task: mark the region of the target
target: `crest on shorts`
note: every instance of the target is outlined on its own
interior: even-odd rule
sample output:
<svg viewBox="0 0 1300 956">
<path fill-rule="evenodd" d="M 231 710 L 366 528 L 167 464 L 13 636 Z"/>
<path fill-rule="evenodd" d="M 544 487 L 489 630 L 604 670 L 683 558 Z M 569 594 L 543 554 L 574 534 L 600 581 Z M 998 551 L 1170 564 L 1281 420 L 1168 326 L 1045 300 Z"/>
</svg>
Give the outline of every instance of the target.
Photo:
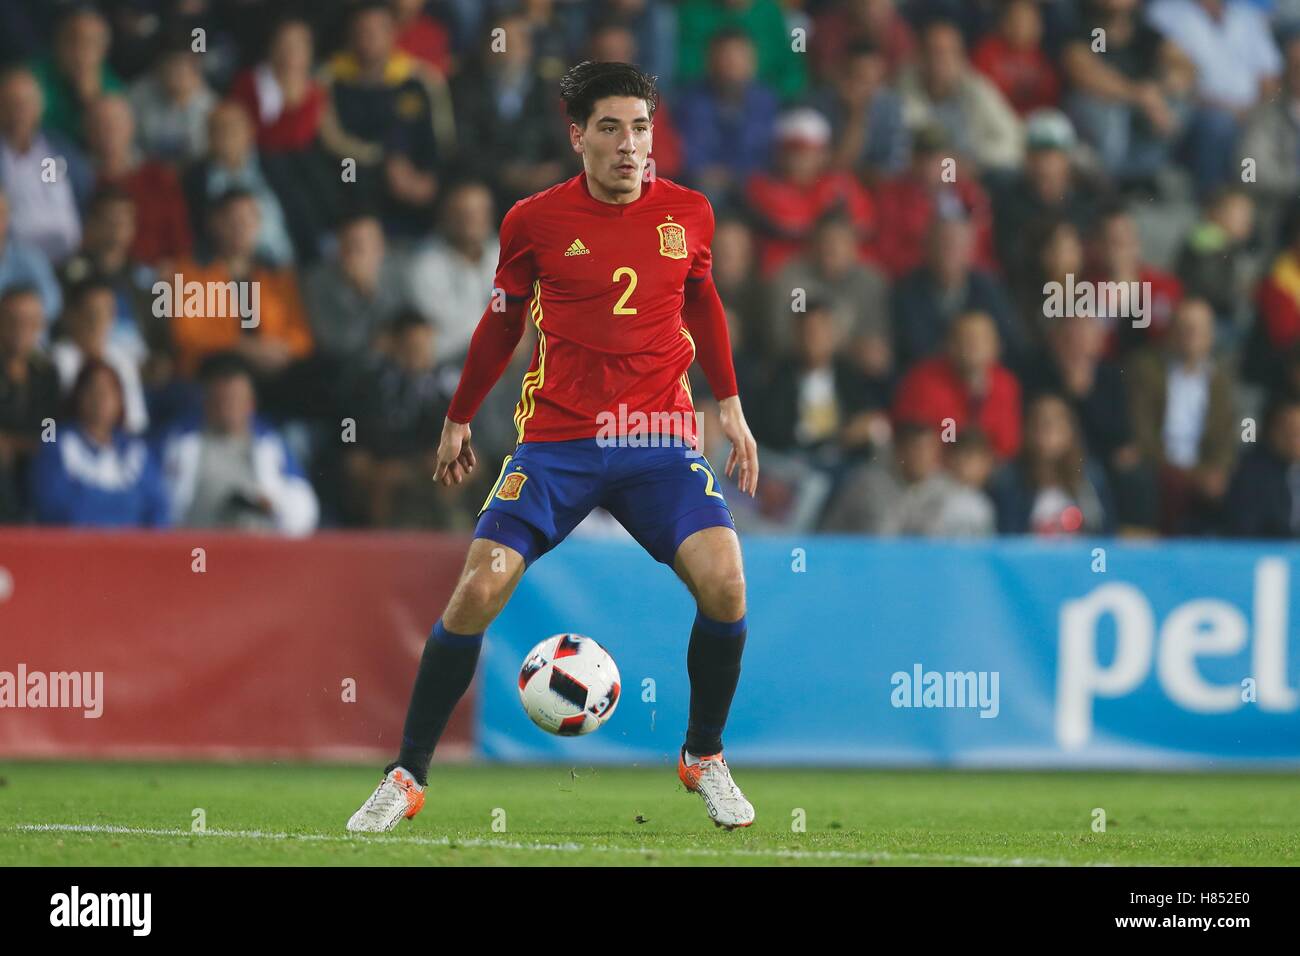
<svg viewBox="0 0 1300 956">
<path fill-rule="evenodd" d="M 670 216 L 669 220 L 656 226 L 660 238 L 659 253 L 663 256 L 673 259 L 683 259 L 687 257 L 686 235 L 684 227 L 678 223 L 672 221 Z"/>
<path fill-rule="evenodd" d="M 513 472 L 505 476 L 495 497 L 504 500 L 518 500 L 520 496 L 520 490 L 528 477 L 521 472 Z"/>
</svg>

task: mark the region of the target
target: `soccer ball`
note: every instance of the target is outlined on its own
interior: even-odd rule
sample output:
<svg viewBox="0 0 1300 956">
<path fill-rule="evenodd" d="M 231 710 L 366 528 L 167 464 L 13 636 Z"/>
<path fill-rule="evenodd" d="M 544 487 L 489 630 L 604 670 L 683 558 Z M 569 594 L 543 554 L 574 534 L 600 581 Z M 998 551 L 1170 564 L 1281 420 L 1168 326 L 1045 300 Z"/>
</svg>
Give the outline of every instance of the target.
<svg viewBox="0 0 1300 956">
<path fill-rule="evenodd" d="M 561 634 L 547 638 L 534 647 L 525 659 L 520 671 L 518 685 L 523 708 L 533 722 L 546 731 L 561 736 L 583 735 L 598 729 L 615 711 L 620 696 L 621 679 L 615 662 L 605 649 L 593 639 L 578 634 Z"/>
</svg>

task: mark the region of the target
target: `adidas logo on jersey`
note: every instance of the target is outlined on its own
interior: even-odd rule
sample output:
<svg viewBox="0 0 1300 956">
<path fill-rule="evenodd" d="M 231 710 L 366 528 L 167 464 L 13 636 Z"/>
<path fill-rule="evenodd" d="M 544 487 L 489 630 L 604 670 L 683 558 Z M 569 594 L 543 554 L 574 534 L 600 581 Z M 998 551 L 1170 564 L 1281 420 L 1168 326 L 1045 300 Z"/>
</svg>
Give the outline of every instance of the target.
<svg viewBox="0 0 1300 956">
<path fill-rule="evenodd" d="M 564 254 L 566 257 L 590 254 L 590 250 L 584 245 L 580 239 L 575 239 Z"/>
</svg>

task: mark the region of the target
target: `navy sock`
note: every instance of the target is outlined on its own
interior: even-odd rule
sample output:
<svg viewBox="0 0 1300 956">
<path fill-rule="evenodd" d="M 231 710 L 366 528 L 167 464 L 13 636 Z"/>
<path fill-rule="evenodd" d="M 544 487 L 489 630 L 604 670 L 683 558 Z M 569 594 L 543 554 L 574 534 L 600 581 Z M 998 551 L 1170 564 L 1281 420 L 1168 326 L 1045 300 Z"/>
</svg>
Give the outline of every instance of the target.
<svg viewBox="0 0 1300 956">
<path fill-rule="evenodd" d="M 446 630 L 440 618 L 435 625 L 423 651 L 411 697 L 404 727 L 402 745 L 396 762 L 387 768 L 386 773 L 399 765 L 410 771 L 420 785 L 426 785 L 428 769 L 437 743 L 456 704 L 468 689 L 474 675 L 484 633 L 461 635 Z"/>
<path fill-rule="evenodd" d="M 689 646 L 687 663 L 691 686 L 689 720 L 685 744 L 687 751 L 698 758 L 722 751 L 722 734 L 739 678 L 746 635 L 746 620 L 743 615 L 737 622 L 717 622 L 697 611 Z"/>
</svg>

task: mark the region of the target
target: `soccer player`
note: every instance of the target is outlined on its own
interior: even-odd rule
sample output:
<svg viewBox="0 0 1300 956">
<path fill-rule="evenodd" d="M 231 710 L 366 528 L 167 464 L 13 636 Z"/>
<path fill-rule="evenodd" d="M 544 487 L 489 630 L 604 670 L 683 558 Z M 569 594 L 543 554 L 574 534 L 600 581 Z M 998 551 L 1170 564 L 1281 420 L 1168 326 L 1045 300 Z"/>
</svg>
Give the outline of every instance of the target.
<svg viewBox="0 0 1300 956">
<path fill-rule="evenodd" d="M 462 574 L 422 653 L 398 754 L 375 791 L 347 824 L 351 831 L 387 831 L 422 808 L 432 752 L 455 705 L 471 683 L 484 634 L 531 563 L 557 545 L 597 506 L 606 508 L 654 558 L 674 569 L 698 602 L 686 660 L 691 688 L 687 731 L 677 771 L 687 789 L 700 794 L 714 824 L 728 828 L 750 826 L 755 812 L 731 777 L 720 739 L 739 677 L 746 630 L 744 577 L 739 542 L 715 473 L 700 452 L 687 371 L 697 357 L 720 406 L 722 428 L 732 445 L 724 472 L 753 497 L 759 473 L 757 449 L 738 397 L 724 311 L 710 274 L 713 210 L 701 194 L 646 173 L 657 93 L 653 79 L 629 64 L 583 62 L 560 79 L 572 148 L 583 157 L 583 173 L 515 204 L 504 218 L 494 296 L 472 338 L 462 376 L 443 427 L 434 479 L 460 484 L 476 465 L 468 423 L 505 369 L 529 319 L 537 329 L 537 344 L 515 413 L 518 442 L 485 500 Z"/>
</svg>

